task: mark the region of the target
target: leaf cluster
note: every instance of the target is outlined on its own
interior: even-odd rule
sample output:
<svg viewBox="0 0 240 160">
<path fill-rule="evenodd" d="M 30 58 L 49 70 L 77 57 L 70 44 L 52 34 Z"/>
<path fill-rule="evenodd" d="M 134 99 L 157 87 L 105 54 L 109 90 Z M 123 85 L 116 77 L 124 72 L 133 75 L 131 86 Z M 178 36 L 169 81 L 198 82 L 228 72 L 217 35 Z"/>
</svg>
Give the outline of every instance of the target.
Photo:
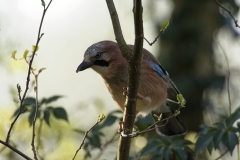
<svg viewBox="0 0 240 160">
<path fill-rule="evenodd" d="M 121 119 L 122 117 L 117 116 L 120 114 L 122 114 L 122 112 L 118 110 L 116 110 L 111 112 L 110 112 L 106 118 L 103 122 L 96 126 L 87 134 L 85 143 L 84 143 L 83 147 L 85 151 L 85 158 L 90 158 L 92 157 L 91 153 L 91 149 L 96 148 L 102 150 L 103 145 L 102 140 L 107 137 L 103 132 L 103 129 L 111 126 Z M 85 134 L 85 131 L 79 129 L 75 129 L 73 130 L 83 135 Z"/>
<path fill-rule="evenodd" d="M 146 146 L 139 152 L 138 156 L 140 157 L 148 154 L 152 154 L 152 158 L 151 156 L 150 160 L 156 160 L 163 159 L 167 160 L 172 159 L 182 160 L 186 160 L 188 156 L 188 152 L 191 152 L 191 149 L 188 147 L 193 143 L 189 141 L 184 139 L 180 136 L 176 136 L 168 137 L 163 135 L 153 139 L 148 140 L 148 142 Z"/>
<path fill-rule="evenodd" d="M 223 122 L 219 122 L 215 123 L 211 126 L 201 125 L 202 130 L 197 134 L 198 139 L 195 145 L 195 151 L 197 154 L 200 150 L 207 149 L 210 155 L 214 147 L 215 150 L 220 148 L 221 145 L 224 145 L 231 154 L 236 146 L 239 142 L 239 138 L 238 136 L 240 132 L 240 122 L 237 123 L 237 127 L 232 126 L 240 117 L 240 108 L 238 108 L 235 112 L 228 117 L 225 118 Z"/>
<path fill-rule="evenodd" d="M 57 95 L 55 95 L 48 98 L 43 98 L 38 104 L 39 111 L 37 117 L 37 118 L 41 118 L 42 117 L 47 125 L 50 126 L 50 117 L 52 114 L 55 118 L 59 119 L 62 119 L 66 121 L 68 121 L 68 118 L 66 110 L 62 107 L 58 106 L 57 107 L 49 105 L 50 103 L 54 102 L 63 97 L 64 96 Z M 25 98 L 22 106 L 21 109 L 19 108 L 14 112 L 13 117 L 17 116 L 17 114 L 21 111 L 22 113 L 20 114 L 27 113 L 28 113 L 28 121 L 30 126 L 31 126 L 35 115 L 36 109 L 36 99 L 33 97 L 28 97 L 26 98 Z"/>
</svg>

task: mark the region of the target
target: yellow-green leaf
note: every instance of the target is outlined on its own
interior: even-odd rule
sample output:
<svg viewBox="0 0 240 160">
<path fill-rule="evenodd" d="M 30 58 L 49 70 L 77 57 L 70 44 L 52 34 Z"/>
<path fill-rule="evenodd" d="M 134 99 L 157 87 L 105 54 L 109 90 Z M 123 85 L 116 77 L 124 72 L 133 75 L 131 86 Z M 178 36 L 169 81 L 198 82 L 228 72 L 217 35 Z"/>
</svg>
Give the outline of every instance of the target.
<svg viewBox="0 0 240 160">
<path fill-rule="evenodd" d="M 36 93 L 37 89 L 37 86 L 34 86 L 34 90 Z"/>
<path fill-rule="evenodd" d="M 37 52 L 39 48 L 39 46 L 37 46 L 37 49 L 35 45 L 34 45 L 32 45 L 32 51 L 35 51 L 35 47 Z"/>
<path fill-rule="evenodd" d="M 161 28 L 163 30 L 164 30 L 168 27 L 169 23 L 169 21 L 167 20 L 163 22 Z"/>
<path fill-rule="evenodd" d="M 155 114 L 153 114 L 153 117 L 158 119 L 158 116 Z"/>
<path fill-rule="evenodd" d="M 174 114 L 175 117 L 179 115 L 180 113 L 179 109 L 178 111 L 177 109 Z"/>
<path fill-rule="evenodd" d="M 17 60 L 15 56 L 16 56 L 17 51 L 15 49 L 12 53 L 11 59 L 12 58 L 14 59 Z"/>
<path fill-rule="evenodd" d="M 45 1 L 43 0 L 41 0 L 42 4 L 42 6 L 45 6 Z"/>
<path fill-rule="evenodd" d="M 186 101 L 182 95 L 183 94 L 177 94 L 177 99 L 180 104 L 180 106 L 184 107 L 184 106 L 186 103 Z"/>
<path fill-rule="evenodd" d="M 27 56 L 29 52 L 29 50 L 25 50 L 23 56 L 23 57 L 27 63 Z"/>
<path fill-rule="evenodd" d="M 161 121 L 162 119 L 162 113 L 161 113 L 158 118 L 158 121 Z"/>
<path fill-rule="evenodd" d="M 40 73 L 47 68 L 41 68 L 38 73 Z"/>
<path fill-rule="evenodd" d="M 105 120 L 105 115 L 104 114 L 100 114 L 102 115 L 99 115 L 98 120 L 98 122 L 101 122 L 104 118 Z"/>
</svg>

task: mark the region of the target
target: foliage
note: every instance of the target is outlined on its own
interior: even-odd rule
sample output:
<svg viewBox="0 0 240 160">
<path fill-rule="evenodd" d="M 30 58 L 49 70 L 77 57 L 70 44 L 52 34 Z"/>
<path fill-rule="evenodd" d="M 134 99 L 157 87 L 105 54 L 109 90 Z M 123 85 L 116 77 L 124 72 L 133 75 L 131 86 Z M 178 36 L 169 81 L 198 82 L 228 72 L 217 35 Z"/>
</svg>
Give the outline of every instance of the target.
<svg viewBox="0 0 240 160">
<path fill-rule="evenodd" d="M 85 151 L 85 158 L 90 158 L 92 157 L 91 152 L 92 149 L 95 148 L 102 150 L 103 148 L 102 149 L 104 142 L 103 144 L 102 139 L 106 138 L 106 136 L 103 132 L 103 129 L 107 128 L 111 126 L 121 119 L 123 118 L 117 114 L 121 113 L 122 115 L 121 111 L 117 110 L 114 111 L 110 112 L 104 121 L 100 124 L 94 127 L 87 135 L 86 140 L 83 147 Z M 73 130 L 81 134 L 85 134 L 85 131 L 79 129 L 75 129 Z M 112 136 L 114 136 L 113 138 L 116 136 L 114 135 Z"/>
<path fill-rule="evenodd" d="M 62 119 L 66 121 L 68 121 L 68 118 L 66 110 L 62 107 L 54 107 L 50 105 L 49 104 L 56 101 L 64 96 L 56 95 L 48 98 L 44 98 L 40 101 L 39 106 L 39 111 L 37 117 L 38 118 L 43 117 L 44 120 L 47 125 L 50 126 L 50 122 L 49 120 L 51 115 L 58 119 Z M 22 109 L 22 114 L 24 113 L 28 113 L 28 121 L 30 126 L 31 126 L 33 121 L 36 109 L 36 99 L 33 97 L 26 97 L 28 98 L 25 98 L 21 111 Z M 13 117 L 15 117 L 19 112 L 19 108 L 14 112 Z"/>
<path fill-rule="evenodd" d="M 168 160 L 169 159 L 175 158 L 180 160 L 184 160 L 187 159 L 188 154 L 187 153 L 192 150 L 188 147 L 193 143 L 180 137 L 177 136 L 169 137 L 163 135 L 153 139 L 148 140 L 148 142 L 146 146 L 139 152 L 139 157 L 142 156 L 149 154 L 152 154 L 152 156 L 150 160 L 164 159 Z"/>
<path fill-rule="evenodd" d="M 202 130 L 197 134 L 198 139 L 196 143 L 195 150 L 197 154 L 200 150 L 207 149 L 210 155 L 214 147 L 215 151 L 216 149 L 220 149 L 221 145 L 224 145 L 231 154 L 236 146 L 239 142 L 239 140 L 238 136 L 240 132 L 240 122 L 237 123 L 237 127 L 233 127 L 234 122 L 240 118 L 240 108 L 238 108 L 235 112 L 228 117 L 222 122 L 217 122 L 215 123 L 211 126 L 201 125 Z"/>
<path fill-rule="evenodd" d="M 210 155 L 213 149 L 219 149 L 223 144 L 228 152 L 232 153 L 234 149 L 239 142 L 238 136 L 240 132 L 240 122 L 238 122 L 236 127 L 232 126 L 240 117 L 240 107 L 228 117 L 225 118 L 223 122 L 216 122 L 211 126 L 201 125 L 201 130 L 197 134 L 198 139 L 195 145 L 194 154 L 197 155 L 201 149 L 202 150 L 207 149 Z M 144 156 L 148 154 L 152 155 L 150 160 L 161 159 L 170 159 L 175 158 L 181 160 L 188 159 L 189 153 L 193 156 L 193 151 L 189 147 L 189 145 L 193 145 L 193 143 L 187 140 L 184 140 L 182 136 L 169 137 L 161 135 L 156 138 L 151 138 L 148 142 L 146 146 L 140 151 L 138 155 L 139 157 Z"/>
</svg>

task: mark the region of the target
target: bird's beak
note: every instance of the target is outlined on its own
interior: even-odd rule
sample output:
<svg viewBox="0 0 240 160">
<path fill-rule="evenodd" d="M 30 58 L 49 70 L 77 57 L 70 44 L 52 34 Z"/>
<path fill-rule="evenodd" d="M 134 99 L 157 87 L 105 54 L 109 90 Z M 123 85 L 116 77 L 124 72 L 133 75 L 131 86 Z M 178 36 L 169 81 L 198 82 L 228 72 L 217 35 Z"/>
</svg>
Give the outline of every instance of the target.
<svg viewBox="0 0 240 160">
<path fill-rule="evenodd" d="M 80 71 L 82 71 L 92 66 L 93 64 L 93 62 L 87 62 L 83 61 L 78 67 L 76 71 L 78 73 Z"/>
</svg>

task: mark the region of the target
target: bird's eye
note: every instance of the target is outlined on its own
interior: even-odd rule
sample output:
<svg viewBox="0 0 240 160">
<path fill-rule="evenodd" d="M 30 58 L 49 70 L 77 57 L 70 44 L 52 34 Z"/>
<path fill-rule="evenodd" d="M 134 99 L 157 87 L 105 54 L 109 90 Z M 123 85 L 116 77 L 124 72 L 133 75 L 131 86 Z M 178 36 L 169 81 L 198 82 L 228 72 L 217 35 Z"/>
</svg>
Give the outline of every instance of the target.
<svg viewBox="0 0 240 160">
<path fill-rule="evenodd" d="M 98 59 L 102 56 L 102 52 L 98 52 L 94 57 L 94 58 Z"/>
</svg>

